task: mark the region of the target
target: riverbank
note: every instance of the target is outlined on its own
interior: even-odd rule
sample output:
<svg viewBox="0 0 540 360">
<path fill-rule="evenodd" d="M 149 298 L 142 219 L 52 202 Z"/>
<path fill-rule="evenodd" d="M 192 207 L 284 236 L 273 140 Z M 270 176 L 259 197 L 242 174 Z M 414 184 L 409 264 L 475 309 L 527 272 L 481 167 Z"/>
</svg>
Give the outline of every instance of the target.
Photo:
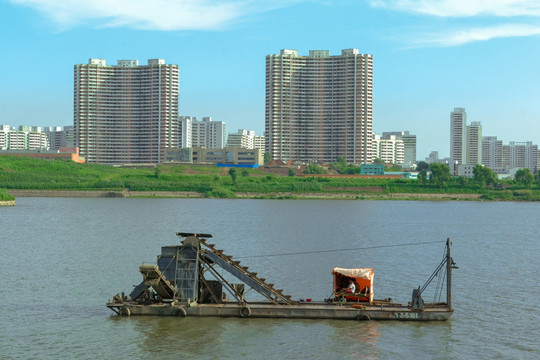
<svg viewBox="0 0 540 360">
<path fill-rule="evenodd" d="M 234 195 L 240 199 L 318 199 L 341 200 L 463 200 L 481 200 L 481 194 L 459 194 L 437 193 L 392 193 L 370 192 L 355 193 L 333 192 L 316 192 L 310 193 L 288 192 L 260 193 L 252 192 L 239 192 Z M 62 197 L 85 198 L 191 198 L 205 198 L 205 194 L 196 192 L 182 191 L 165 191 L 161 192 L 157 191 L 123 191 L 119 192 L 109 191 L 45 190 L 10 190 L 10 194 L 19 197 Z"/>
<path fill-rule="evenodd" d="M 237 170 L 207 165 L 163 164 L 154 168 L 121 168 L 95 164 L 77 164 L 70 162 L 2 156 L 0 170 L 0 179 L 4 192 L 0 198 L 1 202 L 13 200 L 13 196 L 25 197 L 152 198 L 192 198 L 289 199 L 418 200 L 482 200 L 505 201 L 540 201 L 540 181 L 526 186 L 512 181 L 501 181 L 495 186 L 487 186 L 473 179 L 451 178 L 442 184 L 434 182 L 400 178 L 396 179 L 373 177 L 352 177 L 348 175 L 310 176 L 298 173 L 300 169 L 287 166 Z"/>
<path fill-rule="evenodd" d="M 7 201 L 0 201 L 0 207 L 5 206 L 15 206 L 16 204 L 15 200 L 9 200 Z"/>
</svg>

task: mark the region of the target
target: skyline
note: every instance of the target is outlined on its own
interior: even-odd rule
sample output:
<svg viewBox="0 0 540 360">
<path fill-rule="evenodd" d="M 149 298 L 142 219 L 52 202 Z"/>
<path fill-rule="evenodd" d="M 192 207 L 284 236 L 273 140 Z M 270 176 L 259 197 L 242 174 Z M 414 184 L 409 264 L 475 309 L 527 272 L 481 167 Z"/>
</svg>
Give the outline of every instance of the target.
<svg viewBox="0 0 540 360">
<path fill-rule="evenodd" d="M 73 125 L 73 65 L 87 63 L 89 58 L 104 58 L 110 65 L 124 59 L 138 59 L 141 64 L 146 64 L 147 59 L 162 58 L 169 64 L 178 64 L 180 69 L 180 87 L 179 114 L 200 117 L 207 116 L 226 123 L 229 134 L 241 128 L 255 131 L 259 136 L 264 132 L 265 56 L 286 49 L 297 49 L 302 56 L 312 50 L 329 50 L 331 55 L 339 55 L 342 49 L 355 48 L 374 57 L 373 131 L 380 134 L 386 131 L 409 131 L 417 136 L 417 158 L 422 161 L 432 151 L 438 151 L 441 158 L 450 155 L 450 113 L 457 107 L 465 107 L 469 121 L 481 121 L 484 136 L 495 136 L 504 141 L 529 141 L 540 144 L 540 110 L 536 106 L 535 95 L 540 79 L 538 43 L 540 39 L 540 6 L 529 0 L 473 1 L 452 0 L 440 1 L 405 0 L 385 1 L 342 1 L 331 3 L 324 1 L 229 1 L 181 3 L 165 0 L 149 3 L 138 1 L 108 3 L 103 2 L 20 0 L 0 0 L 1 29 L 5 35 L 2 50 L 0 80 L 0 123 L 8 125 L 59 126 Z"/>
</svg>

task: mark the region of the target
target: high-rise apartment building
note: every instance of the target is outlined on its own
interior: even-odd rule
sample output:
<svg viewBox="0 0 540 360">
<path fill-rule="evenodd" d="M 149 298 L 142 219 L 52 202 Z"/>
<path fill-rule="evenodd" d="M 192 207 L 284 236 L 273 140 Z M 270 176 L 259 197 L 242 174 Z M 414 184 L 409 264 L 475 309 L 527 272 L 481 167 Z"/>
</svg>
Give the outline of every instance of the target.
<svg viewBox="0 0 540 360">
<path fill-rule="evenodd" d="M 381 138 L 381 136 L 377 134 L 374 134 L 372 143 L 373 147 L 373 154 L 374 158 L 378 158 L 382 160 L 386 163 L 395 164 L 404 164 L 404 143 L 402 139 L 398 139 L 396 135 L 389 135 L 385 138 Z"/>
<path fill-rule="evenodd" d="M 517 167 L 522 168 L 528 168 L 534 174 L 538 169 L 538 145 L 533 144 L 531 141 L 525 142 L 518 142 L 510 141 L 508 147 L 508 164 L 506 164 L 509 168 L 513 168 Z"/>
<path fill-rule="evenodd" d="M 188 116 L 180 116 L 179 119 L 179 127 L 180 125 L 179 132 L 180 144 L 180 148 L 192 148 L 192 125 L 193 121 L 196 121 L 196 117 Z"/>
<path fill-rule="evenodd" d="M 299 56 L 298 51 L 285 49 L 278 54 L 268 55 L 266 59 L 266 104 L 265 123 L 266 151 L 270 153 L 271 159 L 309 162 L 313 161 L 326 162 L 335 162 L 340 155 L 348 163 L 362 164 L 372 162 L 372 126 L 373 78 L 373 56 L 359 53 L 357 49 L 343 49 L 341 55 L 331 56 L 327 50 L 311 50 L 308 56 Z"/>
<path fill-rule="evenodd" d="M 24 126 L 19 126 L 18 130 L 10 128 L 10 125 L 0 125 L 0 150 L 49 150 L 49 141 L 46 133 L 42 131 L 41 127 L 22 125 Z"/>
<path fill-rule="evenodd" d="M 467 126 L 466 151 L 466 164 L 476 165 L 482 163 L 482 127 L 480 122 L 473 121 L 470 126 Z"/>
<path fill-rule="evenodd" d="M 265 136 L 257 135 L 255 135 L 254 138 L 254 148 L 256 149 L 260 149 L 263 155 L 264 155 L 265 151 Z"/>
<path fill-rule="evenodd" d="M 58 150 L 61 148 L 69 147 L 70 148 L 75 147 L 74 130 L 74 126 L 65 126 L 63 127 L 57 126 L 55 127 L 45 127 L 44 131 L 47 135 L 49 143 L 50 150 Z"/>
<path fill-rule="evenodd" d="M 237 133 L 229 133 L 226 146 L 228 148 L 236 148 L 257 149 L 261 150 L 261 152 L 264 156 L 265 148 L 265 136 L 257 136 L 253 130 L 239 129 Z"/>
<path fill-rule="evenodd" d="M 254 149 L 254 143 L 255 131 L 243 129 L 239 129 L 237 133 L 230 133 L 228 136 L 226 147 L 234 147 L 239 148 Z"/>
<path fill-rule="evenodd" d="M 467 115 L 464 108 L 455 108 L 450 117 L 450 168 L 455 176 L 459 164 L 460 165 L 474 165 L 482 163 L 482 127 L 480 122 L 471 122 L 471 125 L 467 125 Z"/>
<path fill-rule="evenodd" d="M 409 131 L 396 131 L 392 132 L 382 132 L 382 139 L 390 139 L 390 136 L 395 136 L 397 140 L 402 140 L 404 148 L 403 165 L 408 166 L 412 166 L 416 161 L 416 135 L 410 134 Z"/>
<path fill-rule="evenodd" d="M 498 170 L 502 169 L 503 165 L 503 147 L 502 140 L 498 140 L 496 136 L 486 136 L 482 138 L 482 165 L 483 165 L 493 170 Z"/>
<path fill-rule="evenodd" d="M 226 126 L 225 122 L 219 121 L 212 121 L 212 117 L 203 117 L 201 121 L 197 121 L 196 118 L 192 118 L 192 147 L 201 147 L 219 149 L 224 148 L 226 143 Z"/>
<path fill-rule="evenodd" d="M 466 134 L 467 115 L 464 108 L 454 108 L 454 112 L 451 112 L 450 119 L 450 157 L 452 165 L 457 164 L 457 165 L 466 163 Z"/>
<path fill-rule="evenodd" d="M 179 147 L 178 97 L 179 89 L 179 72 L 178 65 L 167 64 L 161 59 L 150 59 L 147 65 L 139 65 L 137 60 L 119 60 L 116 66 L 106 65 L 105 59 L 90 59 L 88 64 L 78 64 L 74 66 L 74 117 L 75 145 L 80 148 L 80 155 L 86 158 L 87 162 L 111 164 L 132 163 L 159 163 L 163 161 L 165 149 Z"/>
</svg>

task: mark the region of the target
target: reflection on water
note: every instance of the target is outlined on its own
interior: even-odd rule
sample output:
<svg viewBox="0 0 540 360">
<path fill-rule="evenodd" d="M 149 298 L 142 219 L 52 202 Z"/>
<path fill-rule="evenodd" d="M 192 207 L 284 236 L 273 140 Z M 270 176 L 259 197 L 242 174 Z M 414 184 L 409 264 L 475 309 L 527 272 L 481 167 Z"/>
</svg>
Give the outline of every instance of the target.
<svg viewBox="0 0 540 360">
<path fill-rule="evenodd" d="M 180 353 L 187 358 L 194 358 L 198 359 L 219 357 L 230 358 L 236 357 L 269 359 L 286 358 L 324 358 L 333 359 L 338 357 L 353 358 L 377 358 L 376 343 L 381 334 L 380 328 L 384 325 L 374 322 L 326 321 L 302 320 L 219 318 L 174 318 L 140 317 L 127 320 L 135 333 L 143 353 L 153 353 L 160 358 L 176 358 Z"/>
</svg>

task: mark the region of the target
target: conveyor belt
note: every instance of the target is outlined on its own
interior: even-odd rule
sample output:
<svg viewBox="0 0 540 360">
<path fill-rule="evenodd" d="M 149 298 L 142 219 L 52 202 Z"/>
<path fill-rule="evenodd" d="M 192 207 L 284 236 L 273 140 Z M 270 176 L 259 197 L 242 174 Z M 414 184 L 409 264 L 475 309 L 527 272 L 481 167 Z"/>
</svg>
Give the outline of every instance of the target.
<svg viewBox="0 0 540 360">
<path fill-rule="evenodd" d="M 207 248 L 203 256 L 209 260 L 216 263 L 224 269 L 271 301 L 272 303 L 281 304 L 294 304 L 295 302 L 291 300 L 291 296 L 283 294 L 283 289 L 274 289 L 274 284 L 267 283 L 264 278 L 257 277 L 257 273 L 248 271 L 248 267 L 241 266 L 239 261 L 233 261 L 232 257 L 224 254 L 223 250 L 216 249 L 214 244 L 207 243 L 205 239 L 199 238 L 200 243 Z"/>
</svg>

